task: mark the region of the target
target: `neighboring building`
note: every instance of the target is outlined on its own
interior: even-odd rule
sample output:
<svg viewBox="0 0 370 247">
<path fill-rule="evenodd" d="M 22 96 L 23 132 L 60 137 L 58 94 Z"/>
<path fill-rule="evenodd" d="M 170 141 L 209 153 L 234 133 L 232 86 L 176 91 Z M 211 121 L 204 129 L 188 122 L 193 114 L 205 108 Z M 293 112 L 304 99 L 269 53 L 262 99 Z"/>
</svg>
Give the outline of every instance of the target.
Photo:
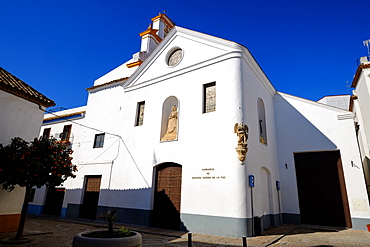
<svg viewBox="0 0 370 247">
<path fill-rule="evenodd" d="M 363 174 L 353 121 L 355 115 L 350 111 L 277 92 L 250 53 L 245 47 L 237 43 L 176 26 L 166 15 L 161 14 L 152 19 L 152 25 L 140 34 L 142 38 L 141 49 L 132 59 L 95 81 L 94 86 L 87 89 L 89 95 L 84 117 L 78 121 L 52 123 L 47 115 L 41 134 L 48 128 L 59 133 L 64 125 L 72 124 L 74 157 L 73 161 L 79 168 L 76 179 L 69 179 L 59 188 L 58 202 L 51 205 L 53 214 L 69 217 L 95 218 L 107 209 L 118 208 L 118 218 L 121 222 L 232 237 L 250 236 L 264 229 L 284 223 L 300 223 L 347 227 L 365 230 L 370 217 L 370 211 Z M 47 197 L 45 190 L 38 190 L 32 207 L 41 214 Z M 77 108 L 57 115 L 76 114 L 83 110 Z"/>
<path fill-rule="evenodd" d="M 346 110 L 348 111 L 350 106 L 350 95 L 333 95 L 331 96 L 326 96 L 317 101 L 317 102 L 329 105 Z"/>
<path fill-rule="evenodd" d="M 356 115 L 355 119 L 356 127 L 356 132 L 360 149 L 362 163 L 362 167 L 364 171 L 364 175 L 366 179 L 367 192 L 370 199 L 370 148 L 370 109 L 369 105 L 370 93 L 370 62 L 367 57 L 360 58 L 361 64 L 359 65 L 353 80 L 351 87 L 355 89 L 353 91 L 353 95 L 351 98 L 351 103 L 350 108 Z"/>
<path fill-rule="evenodd" d="M 38 137 L 42 123 L 44 114 L 44 110 L 48 107 L 55 105 L 53 101 L 49 99 L 4 69 L 0 67 L 0 109 L 1 114 L 0 129 L 0 143 L 7 146 L 13 137 L 20 137 L 26 140 L 30 141 L 37 137 Z M 13 231 L 17 229 L 24 197 L 24 189 L 17 187 L 10 193 L 0 189 L 0 232 L 7 231 Z"/>
<path fill-rule="evenodd" d="M 58 142 L 63 143 L 75 151 L 72 155 L 74 160 L 78 160 L 79 149 L 81 145 L 84 129 L 83 126 L 86 109 L 86 107 L 85 106 L 67 110 L 63 110 L 56 112 L 52 112 L 45 114 L 44 118 L 42 131 L 40 132 L 40 136 L 47 138 L 51 137 L 56 139 Z M 39 192 L 34 194 L 32 201 L 29 205 L 28 214 L 55 214 L 59 216 L 65 217 L 66 213 L 66 206 L 62 207 L 65 210 L 61 211 L 63 200 L 58 200 L 58 198 L 64 198 L 65 189 L 61 188 L 54 189 L 50 189 L 45 198 L 46 187 L 42 187 Z M 58 208 L 54 208 L 56 204 Z M 43 203 L 38 204 L 39 202 Z"/>
</svg>

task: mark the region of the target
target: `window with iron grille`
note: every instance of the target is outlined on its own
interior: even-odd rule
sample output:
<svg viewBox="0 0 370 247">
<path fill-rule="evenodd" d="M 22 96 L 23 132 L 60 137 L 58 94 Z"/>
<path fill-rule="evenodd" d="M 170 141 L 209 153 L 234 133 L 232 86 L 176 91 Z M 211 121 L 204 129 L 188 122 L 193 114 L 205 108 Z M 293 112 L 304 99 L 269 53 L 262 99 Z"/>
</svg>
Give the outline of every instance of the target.
<svg viewBox="0 0 370 247">
<path fill-rule="evenodd" d="M 96 148 L 103 147 L 104 143 L 105 134 L 104 133 L 102 134 L 96 134 L 95 137 L 94 144 L 94 148 Z"/>
<path fill-rule="evenodd" d="M 203 108 L 203 113 L 205 113 L 212 112 L 216 110 L 216 83 L 214 82 L 212 83 L 210 83 L 203 85 Z"/>
<path fill-rule="evenodd" d="M 141 102 L 138 102 L 137 106 L 137 110 L 135 126 L 139 126 L 143 125 L 144 113 L 145 105 L 145 101 Z"/>
</svg>

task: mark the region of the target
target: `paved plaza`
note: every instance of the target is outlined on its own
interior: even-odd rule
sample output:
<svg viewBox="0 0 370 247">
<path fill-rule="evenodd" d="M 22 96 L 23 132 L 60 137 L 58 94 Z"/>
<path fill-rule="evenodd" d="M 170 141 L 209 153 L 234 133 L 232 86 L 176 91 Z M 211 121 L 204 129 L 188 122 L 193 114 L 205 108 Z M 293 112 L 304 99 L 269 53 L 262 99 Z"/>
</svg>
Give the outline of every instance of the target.
<svg viewBox="0 0 370 247">
<path fill-rule="evenodd" d="M 247 239 L 248 246 L 262 246 L 285 247 L 290 246 L 294 247 L 303 246 L 316 246 L 351 247 L 370 246 L 370 232 L 361 231 L 302 225 L 298 226 L 292 225 L 285 225 L 271 229 L 263 233 L 263 236 L 252 237 Z M 25 237 L 32 239 L 32 242 L 20 245 L 18 246 L 27 247 L 51 246 L 55 247 L 70 246 L 74 235 L 80 232 L 97 229 L 105 227 L 105 222 L 79 219 L 73 220 L 41 216 L 29 216 L 27 219 L 24 233 Z M 134 226 L 125 224 L 126 227 L 141 233 L 143 238 L 143 246 L 169 246 L 173 247 L 188 246 L 188 233 L 148 227 Z M 221 237 L 202 234 L 192 234 L 193 247 L 221 247 L 242 246 L 242 239 Z M 14 237 L 16 233 L 0 233 L 0 238 Z M 0 244 L 1 246 L 16 246 L 8 244 Z M 116 224 L 115 227 L 123 226 L 121 224 Z"/>
</svg>

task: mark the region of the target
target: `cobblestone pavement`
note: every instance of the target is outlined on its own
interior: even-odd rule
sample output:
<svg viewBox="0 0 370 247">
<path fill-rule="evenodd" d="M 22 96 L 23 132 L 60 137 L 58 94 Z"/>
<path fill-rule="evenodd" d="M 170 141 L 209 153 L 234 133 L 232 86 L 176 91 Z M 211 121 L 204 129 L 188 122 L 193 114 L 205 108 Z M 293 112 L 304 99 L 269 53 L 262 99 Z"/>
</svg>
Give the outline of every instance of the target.
<svg viewBox="0 0 370 247">
<path fill-rule="evenodd" d="M 314 246 L 351 247 L 370 246 L 370 233 L 362 231 L 337 229 L 313 226 L 304 226 L 284 225 L 264 232 L 262 236 L 253 237 L 247 239 L 248 246 L 252 247 L 259 246 L 271 246 L 276 247 L 287 246 Z M 23 247 L 49 246 L 58 247 L 70 247 L 75 234 L 85 231 L 106 228 L 103 222 L 87 220 L 71 220 L 62 218 L 58 218 L 39 216 L 29 216 L 27 219 L 24 233 L 24 237 L 31 238 L 32 242 L 19 245 Z M 127 225 L 125 223 L 125 227 L 140 232 L 143 238 L 143 246 L 158 246 L 173 247 L 188 246 L 188 233 L 155 228 Z M 193 234 L 192 238 L 193 247 L 221 247 L 242 246 L 242 239 L 221 237 L 202 234 Z M 0 233 L 0 239 L 10 237 L 14 237 L 16 233 Z M 9 247 L 15 245 L 3 244 L 0 243 L 0 246 Z M 123 226 L 120 224 L 116 224 L 115 227 Z"/>
<path fill-rule="evenodd" d="M 48 217 L 29 216 L 26 221 L 24 233 L 24 237 L 32 239 L 32 242 L 18 245 L 24 247 L 38 247 L 42 246 L 65 247 L 71 247 L 74 235 L 81 232 L 86 231 L 106 228 L 104 222 L 84 220 L 70 220 Z M 161 229 L 127 225 L 125 223 L 125 227 L 140 232 L 143 239 L 143 246 L 169 246 L 173 247 L 182 246 L 188 246 L 187 233 Z M 229 238 L 214 237 L 217 239 L 212 239 L 214 236 L 198 234 L 193 234 L 193 247 L 217 247 L 242 246 L 242 240 L 230 238 L 231 243 L 225 243 Z M 15 237 L 15 232 L 11 233 L 0 233 L 0 239 L 11 238 Z M 14 247 L 14 244 L 8 244 L 0 243 L 0 247 Z M 115 224 L 115 228 L 121 226 L 121 224 Z"/>
<path fill-rule="evenodd" d="M 302 247 L 311 246 L 352 247 L 366 247 L 370 246 L 370 234 L 369 232 L 354 230 L 347 230 L 343 229 L 322 227 L 310 226 L 296 226 L 292 230 L 285 234 L 274 243 L 268 246 L 275 247 L 295 247 L 297 246 Z"/>
</svg>

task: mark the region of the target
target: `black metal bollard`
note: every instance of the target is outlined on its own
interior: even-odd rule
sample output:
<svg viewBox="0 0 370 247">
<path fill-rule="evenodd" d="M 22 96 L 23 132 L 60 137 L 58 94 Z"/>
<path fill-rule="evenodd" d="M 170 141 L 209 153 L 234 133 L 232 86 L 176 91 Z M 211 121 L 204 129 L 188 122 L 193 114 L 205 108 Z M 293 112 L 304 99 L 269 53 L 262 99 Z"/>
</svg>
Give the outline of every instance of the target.
<svg viewBox="0 0 370 247">
<path fill-rule="evenodd" d="M 243 247 L 247 247 L 247 241 L 246 236 L 244 236 L 242 237 Z"/>
<path fill-rule="evenodd" d="M 188 247 L 192 247 L 192 234 L 190 231 L 188 234 Z"/>
</svg>

